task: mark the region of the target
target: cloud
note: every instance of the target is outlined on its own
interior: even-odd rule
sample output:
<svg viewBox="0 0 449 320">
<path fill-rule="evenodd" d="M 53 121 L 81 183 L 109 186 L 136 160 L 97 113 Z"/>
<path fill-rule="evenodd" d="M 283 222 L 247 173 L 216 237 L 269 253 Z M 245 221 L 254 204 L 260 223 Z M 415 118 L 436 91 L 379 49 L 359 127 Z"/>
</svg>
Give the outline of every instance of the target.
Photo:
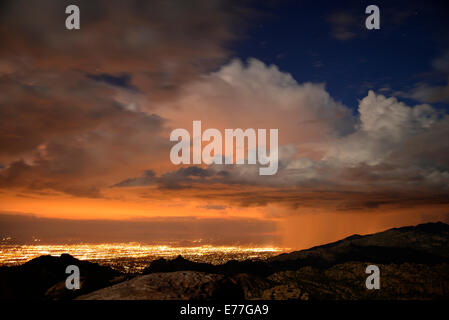
<svg viewBox="0 0 449 320">
<path fill-rule="evenodd" d="M 157 161 L 157 150 L 161 150 L 168 144 L 162 135 L 164 128 L 164 121 L 160 116 L 131 110 L 114 98 L 116 90 L 105 84 L 87 80 L 81 74 L 72 73 L 70 79 L 59 80 L 61 76 L 53 74 L 31 73 L 23 76 L 16 74 L 0 78 L 0 88 L 9 94 L 1 97 L 2 107 L 0 111 L 0 159 L 7 165 L 0 175 L 0 188 L 24 187 L 33 190 L 52 189 L 79 195 L 98 195 L 98 189 L 111 177 L 133 172 L 127 168 Z M 139 152 L 140 157 L 132 157 Z"/>
<path fill-rule="evenodd" d="M 373 91 L 369 91 L 368 95 L 360 101 L 358 110 L 360 115 L 360 121 L 357 131 L 341 139 L 335 148 L 331 148 L 327 157 L 334 157 L 340 161 L 351 164 L 364 163 L 375 165 L 380 163 L 384 160 L 403 143 L 409 138 L 413 137 L 433 129 L 439 121 L 447 121 L 447 119 L 440 119 L 437 111 L 428 105 L 418 105 L 414 107 L 410 107 L 400 102 L 395 98 L 387 98 L 381 94 L 376 95 Z"/>
<path fill-rule="evenodd" d="M 134 178 L 127 179 L 116 184 L 112 187 L 124 187 L 147 186 L 151 186 L 156 185 L 160 188 L 167 189 L 174 189 L 191 188 L 191 184 L 194 183 L 209 184 L 226 182 L 226 178 L 229 174 L 229 171 L 225 170 L 219 166 L 207 168 L 203 168 L 196 166 L 190 166 L 188 167 L 182 167 L 176 170 L 166 172 L 157 177 L 154 172 L 155 171 L 149 170 L 145 171 L 142 176 Z"/>
<path fill-rule="evenodd" d="M 439 103 L 437 102 L 448 103 L 449 101 L 449 81 L 448 84 L 441 86 L 433 86 L 426 84 L 420 84 L 414 88 L 408 96 L 418 101 L 426 102 L 431 103 Z"/>
<path fill-rule="evenodd" d="M 114 185 L 114 187 L 128 187 L 143 186 L 147 186 L 155 184 L 155 172 L 152 170 L 146 170 L 141 177 L 135 178 L 130 178 L 123 181 Z"/>
<path fill-rule="evenodd" d="M 275 207 L 278 215 L 292 214 L 311 210 L 346 211 L 360 211 L 369 212 L 378 210 L 389 210 L 434 205 L 449 205 L 448 191 L 440 188 L 419 185 L 420 178 L 414 181 L 395 169 L 374 168 L 365 165 L 353 168 L 328 168 L 321 173 L 311 172 L 315 179 L 300 181 L 304 177 L 293 170 L 286 170 L 280 179 L 270 182 L 240 176 L 238 171 L 229 170 L 230 178 L 194 179 L 188 179 L 166 182 L 163 177 L 159 177 L 156 183 L 146 186 L 140 186 L 140 196 L 145 199 L 154 201 L 161 200 L 169 202 L 175 199 L 182 199 L 186 203 L 194 201 L 208 204 L 196 207 L 207 209 L 228 207 L 234 209 L 240 207 Z M 399 183 L 403 184 L 405 188 L 399 188 Z M 127 189 L 122 189 L 121 193 L 126 193 Z M 383 178 L 390 173 L 392 177 Z M 136 192 L 134 188 L 129 192 Z"/>
<path fill-rule="evenodd" d="M 218 205 L 205 205 L 203 206 L 199 206 L 197 207 L 201 209 L 212 210 L 220 210 L 218 211 L 224 210 L 228 208 L 228 206 Z"/>
<path fill-rule="evenodd" d="M 393 98 L 388 98 L 371 90 L 359 103 L 358 116 L 353 116 L 349 108 L 333 100 L 326 90 L 324 85 L 311 83 L 299 84 L 287 73 L 281 72 L 275 65 L 268 66 L 257 60 L 251 59 L 246 66 L 236 59 L 217 72 L 205 77 L 203 81 L 190 84 L 184 89 L 183 93 L 165 115 L 177 126 L 189 128 L 193 119 L 202 119 L 202 115 L 207 114 L 204 127 L 225 128 L 279 128 L 280 146 L 279 172 L 272 178 L 257 177 L 256 166 L 220 166 L 229 173 L 223 179 L 229 182 L 237 180 L 265 185 L 291 185 L 316 183 L 321 182 L 328 183 L 336 174 L 331 171 L 338 172 L 360 166 L 365 166 L 372 171 L 393 166 L 403 174 L 409 169 L 410 178 L 414 175 L 417 185 L 425 181 L 431 183 L 432 177 L 440 175 L 444 176 L 448 169 L 449 163 L 447 158 L 448 144 L 433 139 L 442 136 L 447 132 L 449 117 L 427 104 L 422 104 L 411 107 Z M 416 141 L 420 141 L 420 148 L 411 153 L 410 147 Z M 181 119 L 169 111 L 173 110 L 182 115 Z M 424 175 L 418 178 L 418 172 Z M 423 171 L 415 169 L 419 166 Z"/>
<path fill-rule="evenodd" d="M 123 88 L 130 90 L 138 90 L 136 87 L 131 84 L 131 77 L 130 75 L 125 73 L 126 74 L 121 74 L 116 76 L 107 74 L 97 74 L 87 75 L 87 77 L 93 80 L 106 83 L 115 86 Z"/>
<path fill-rule="evenodd" d="M 442 56 L 436 58 L 432 63 L 434 69 L 439 71 L 442 72 L 449 74 L 449 50 L 445 52 L 441 55 Z"/>
<path fill-rule="evenodd" d="M 246 65 L 236 60 L 198 81 L 187 85 L 180 96 L 169 104 L 163 104 L 164 111 L 159 111 L 175 126 L 189 129 L 193 120 L 204 119 L 204 128 L 278 128 L 280 133 L 279 169 L 276 175 L 268 177 L 258 175 L 258 165 L 215 165 L 200 167 L 185 167 L 160 173 L 151 179 L 151 185 L 157 189 L 174 189 L 172 196 L 183 195 L 187 198 L 215 199 L 226 203 L 263 206 L 273 203 L 282 203 L 295 208 L 302 206 L 326 205 L 339 210 L 360 208 L 373 209 L 387 204 L 402 205 L 408 201 L 411 206 L 415 198 L 419 204 L 427 203 L 442 203 L 449 193 L 449 144 L 445 138 L 449 133 L 449 116 L 427 104 L 410 105 L 371 91 L 359 102 L 358 113 L 355 117 L 349 108 L 333 100 L 322 84 L 298 84 L 288 73 L 284 73 L 274 66 L 268 66 L 253 58 Z M 142 181 L 142 176 L 135 181 Z M 165 196 L 170 197 L 168 190 Z"/>
<path fill-rule="evenodd" d="M 351 111 L 339 102 L 334 100 L 325 89 L 325 84 L 308 82 L 301 84 L 297 83 L 289 73 L 283 72 L 275 65 L 266 65 L 258 59 L 249 59 L 246 63 L 235 59 L 217 71 L 204 76 L 203 79 L 190 83 L 183 87 L 180 96 L 169 102 L 160 104 L 155 111 L 163 117 L 169 119 L 171 126 L 181 128 L 191 128 L 193 120 L 202 119 L 204 129 L 210 127 L 219 129 L 232 128 L 277 128 L 282 130 L 281 136 L 285 143 L 292 142 L 299 144 L 308 143 L 318 139 L 324 139 L 344 135 L 353 130 L 354 124 L 354 119 Z"/>
<path fill-rule="evenodd" d="M 20 68 L 25 65 L 36 69 L 63 72 L 69 70 L 79 70 L 90 74 L 101 73 L 118 74 L 124 72 L 133 73 L 133 85 L 152 91 L 152 100 L 172 94 L 178 85 L 198 76 L 203 71 L 213 67 L 227 57 L 227 52 L 224 48 L 224 44 L 235 38 L 231 23 L 240 27 L 233 11 L 238 10 L 238 6 L 227 5 L 220 1 L 195 0 L 187 4 L 183 1 L 147 1 L 131 0 L 124 3 L 118 0 L 104 0 L 92 1 L 86 0 L 68 1 L 42 0 L 37 7 L 24 0 L 5 1 L 3 5 L 0 36 L 9 45 L 1 49 L 0 60 L 6 60 L 12 68 Z M 76 31 L 67 31 L 64 22 L 66 17 L 65 8 L 72 3 L 78 5 L 81 12 L 81 29 Z"/>
<path fill-rule="evenodd" d="M 233 11 L 240 7 L 217 2 L 196 0 L 187 4 L 183 1 L 127 1 L 125 6 L 120 0 L 78 1 L 42 0 L 37 7 L 25 0 L 3 1 L 0 22 L 0 39 L 9 45 L 0 48 L 0 90 L 9 94 L 0 96 L 0 160 L 5 166 L 0 175 L 0 189 L 22 188 L 35 192 L 50 189 L 79 196 L 100 196 L 101 189 L 126 176 L 139 173 L 150 164 L 155 167 L 166 161 L 164 152 L 168 147 L 166 120 L 152 110 L 155 104 L 175 96 L 180 86 L 199 77 L 205 71 L 214 68 L 229 55 L 224 46 L 235 38 L 231 25 L 240 26 Z M 81 29 L 76 31 L 65 30 L 65 7 L 70 4 L 79 5 L 81 12 Z"/>
<path fill-rule="evenodd" d="M 335 12 L 327 17 L 327 21 L 331 24 L 331 36 L 336 39 L 340 41 L 346 41 L 355 38 L 357 35 L 358 27 L 357 18 L 353 15 L 349 13 L 345 12 Z"/>
<path fill-rule="evenodd" d="M 433 72 L 434 75 L 439 76 L 443 75 L 447 79 L 445 84 L 441 85 L 433 85 L 425 83 L 420 83 L 415 86 L 409 93 L 402 93 L 402 96 L 412 98 L 418 101 L 429 103 L 449 103 L 449 51 L 445 51 L 442 55 L 438 57 L 432 62 Z"/>
</svg>

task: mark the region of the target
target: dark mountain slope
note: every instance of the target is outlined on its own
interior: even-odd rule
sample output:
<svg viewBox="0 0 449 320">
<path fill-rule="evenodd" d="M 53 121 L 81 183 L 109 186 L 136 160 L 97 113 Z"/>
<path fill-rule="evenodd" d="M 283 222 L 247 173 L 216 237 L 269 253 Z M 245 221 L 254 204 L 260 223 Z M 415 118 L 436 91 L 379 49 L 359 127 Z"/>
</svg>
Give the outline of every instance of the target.
<svg viewBox="0 0 449 320">
<path fill-rule="evenodd" d="M 87 293 L 112 284 L 116 280 L 120 273 L 110 268 L 86 261 L 79 260 L 67 254 L 63 254 L 59 257 L 47 256 L 42 256 L 31 260 L 20 266 L 0 267 L 0 299 L 29 299 L 72 298 L 78 295 Z M 73 291 L 65 289 L 65 281 L 69 275 L 65 273 L 67 265 L 77 265 L 80 269 L 81 289 Z"/>
<path fill-rule="evenodd" d="M 280 255 L 272 258 L 265 262 L 261 261 L 230 261 L 222 265 L 215 266 L 205 263 L 198 263 L 189 261 L 180 257 L 173 260 L 160 259 L 153 262 L 142 272 L 146 274 L 158 272 L 191 271 L 225 274 L 231 274 L 246 273 L 261 276 L 266 276 L 273 273 L 286 270 L 297 270 L 302 267 L 309 266 L 321 269 L 348 262 L 365 262 L 387 264 L 393 264 L 412 263 L 428 265 L 432 265 L 449 262 L 449 225 L 439 222 L 437 223 L 428 223 L 415 226 L 390 229 L 386 231 L 370 235 L 354 235 L 332 243 L 308 249 Z"/>
<path fill-rule="evenodd" d="M 362 236 L 356 235 L 328 244 L 277 256 L 269 259 L 269 263 L 274 263 L 296 261 L 304 265 L 328 266 L 349 261 L 366 261 L 382 263 L 402 263 L 407 262 L 427 264 L 434 264 L 449 261 L 449 225 L 440 222 L 436 222 L 391 229 L 374 234 Z"/>
</svg>

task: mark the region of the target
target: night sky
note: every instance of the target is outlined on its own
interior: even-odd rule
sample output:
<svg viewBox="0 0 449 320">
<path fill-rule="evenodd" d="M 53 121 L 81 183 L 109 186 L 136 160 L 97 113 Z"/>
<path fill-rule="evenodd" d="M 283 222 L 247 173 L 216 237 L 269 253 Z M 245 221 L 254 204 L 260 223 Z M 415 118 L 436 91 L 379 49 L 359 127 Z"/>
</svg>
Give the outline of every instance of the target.
<svg viewBox="0 0 449 320">
<path fill-rule="evenodd" d="M 364 97 L 370 88 L 384 93 L 400 95 L 407 102 L 416 103 L 420 100 L 410 101 L 406 93 L 424 83 L 434 85 L 447 85 L 447 73 L 433 66 L 433 61 L 447 52 L 449 23 L 447 12 L 449 8 L 445 1 L 430 1 L 425 4 L 421 1 L 318 1 L 287 1 L 274 5 L 260 8 L 266 15 L 251 26 L 244 41 L 236 43 L 233 48 L 236 56 L 244 60 L 250 57 L 255 57 L 269 64 L 275 64 L 282 70 L 289 72 L 299 82 L 323 82 L 331 96 L 356 110 L 357 100 Z M 365 8 L 371 4 L 376 4 L 381 10 L 381 30 L 367 30 L 365 26 Z M 444 107 L 449 101 L 446 97 L 446 101 L 439 101 L 438 107 Z"/>
</svg>

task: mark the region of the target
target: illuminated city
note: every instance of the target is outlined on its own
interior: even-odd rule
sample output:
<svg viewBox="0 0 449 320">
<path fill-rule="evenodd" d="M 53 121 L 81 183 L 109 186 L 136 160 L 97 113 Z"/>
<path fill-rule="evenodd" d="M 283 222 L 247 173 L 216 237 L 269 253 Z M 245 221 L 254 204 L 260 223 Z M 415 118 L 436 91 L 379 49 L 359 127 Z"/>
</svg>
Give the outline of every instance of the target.
<svg viewBox="0 0 449 320">
<path fill-rule="evenodd" d="M 277 254 L 288 251 L 289 249 L 273 247 L 250 247 L 228 246 L 213 246 L 207 245 L 191 247 L 181 247 L 165 245 L 147 245 L 136 243 L 115 243 L 111 244 L 82 244 L 60 245 L 4 245 L 0 247 L 0 265 L 4 265 L 8 266 L 21 264 L 34 258 L 45 255 L 59 256 L 65 252 L 81 260 L 87 260 L 96 262 L 102 265 L 108 265 L 115 269 L 123 272 L 134 273 L 139 272 L 149 265 L 151 261 L 161 258 L 172 259 L 180 255 L 189 260 L 199 262 L 205 262 L 215 264 L 221 264 L 231 260 L 262 259 L 266 259 Z"/>
</svg>

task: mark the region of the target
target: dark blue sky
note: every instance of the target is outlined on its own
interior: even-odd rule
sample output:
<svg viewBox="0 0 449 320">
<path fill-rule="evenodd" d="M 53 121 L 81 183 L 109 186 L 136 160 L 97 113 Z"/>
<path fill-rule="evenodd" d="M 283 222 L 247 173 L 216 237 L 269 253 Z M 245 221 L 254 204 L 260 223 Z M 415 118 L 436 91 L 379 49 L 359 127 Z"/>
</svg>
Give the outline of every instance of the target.
<svg viewBox="0 0 449 320">
<path fill-rule="evenodd" d="M 256 8 L 264 14 L 252 22 L 244 38 L 233 47 L 234 56 L 245 60 L 251 56 L 270 64 L 275 64 L 283 71 L 291 73 L 298 82 L 325 82 L 327 89 L 333 98 L 353 108 L 357 108 L 357 99 L 365 97 L 369 88 L 391 97 L 400 92 L 409 92 L 416 86 L 423 83 L 431 85 L 446 85 L 448 75 L 432 69 L 432 61 L 445 53 L 449 48 L 449 6 L 444 2 L 416 1 L 290 1 L 279 4 Z M 371 4 L 375 4 L 380 8 L 381 24 L 380 30 L 366 30 L 365 25 L 365 8 Z M 402 96 L 401 100 L 414 105 L 419 102 Z M 432 103 L 435 107 L 448 108 L 446 103 Z"/>
</svg>

